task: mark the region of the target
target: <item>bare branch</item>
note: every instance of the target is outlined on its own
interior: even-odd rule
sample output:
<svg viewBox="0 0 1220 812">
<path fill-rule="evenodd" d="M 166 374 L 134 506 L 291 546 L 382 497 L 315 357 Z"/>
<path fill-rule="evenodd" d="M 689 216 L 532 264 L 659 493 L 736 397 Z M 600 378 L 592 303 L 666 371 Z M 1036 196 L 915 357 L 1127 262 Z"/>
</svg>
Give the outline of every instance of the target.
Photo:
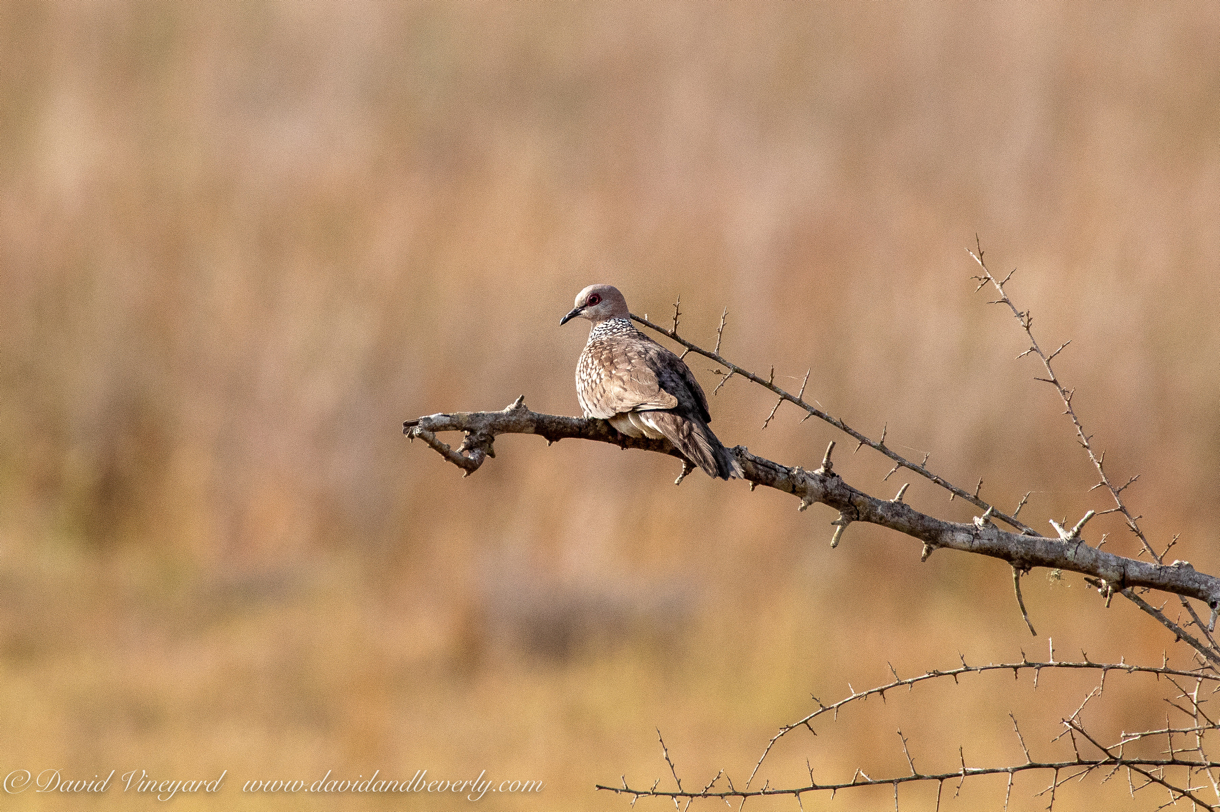
<svg viewBox="0 0 1220 812">
<path fill-rule="evenodd" d="M 900 679 L 891 667 L 894 678 L 891 682 L 860 692 L 850 688 L 851 694 L 840 701 L 827 705 L 817 700 L 818 708 L 800 719 L 784 726 L 770 739 L 746 784 L 747 789 L 777 742 L 792 732 L 803 727 L 815 733 L 812 722 L 829 713 L 834 719 L 845 706 L 903 688 L 910 689 L 923 682 L 947 679 L 958 680 L 961 676 L 999 671 L 1012 671 L 1015 675 L 1023 671 L 1033 671 L 1035 688 L 1041 672 L 1046 669 L 1100 671 L 1103 679 L 1110 672 L 1133 674 L 1150 674 L 1162 677 L 1176 677 L 1206 681 L 1220 688 L 1220 674 L 1208 670 L 1188 671 L 1167 667 L 1140 666 L 1126 663 L 1097 663 L 1086 660 L 1075 662 L 1054 660 L 1053 656 L 1048 661 L 1030 661 L 1024 657 L 1018 662 L 969 666 L 963 658 L 961 667 L 946 670 L 934 669 L 914 677 Z M 1073 715 L 1077 715 L 1095 694 L 1090 694 Z"/>
<path fill-rule="evenodd" d="M 1030 352 L 1038 356 L 1047 375 L 1036 379 L 1049 383 L 1055 387 L 1065 405 L 1065 413 L 1071 420 L 1079 442 L 1098 472 L 1102 484 L 1108 489 L 1121 512 L 1128 518 L 1133 530 L 1147 551 L 1152 554 L 1152 547 L 1121 500 L 1121 489 L 1110 482 L 1104 470 L 1104 454 L 1097 454 L 1091 442 L 1091 435 L 1087 434 L 1072 404 L 1074 391 L 1067 388 L 1058 380 L 1051 361 L 1071 342 L 1066 342 L 1049 355 L 1044 352 L 1031 331 L 1032 321 L 1028 313 L 1018 310 L 1008 297 L 1004 289 L 1004 284 L 1011 275 L 1003 280 L 996 279 L 985 264 L 982 251 L 976 238 L 976 251 L 967 251 L 982 270 L 980 287 L 990 282 L 1000 294 L 1000 302 L 1006 304 L 1021 324 L 1030 343 Z"/>
<path fill-rule="evenodd" d="M 681 781 L 677 773 L 674 763 L 670 757 L 662 735 L 659 729 L 657 729 L 658 737 L 661 746 L 664 759 L 668 765 L 677 785 L 679 792 L 683 791 Z"/>
<path fill-rule="evenodd" d="M 719 355 L 722 340 L 727 318 L 727 306 L 723 311 L 716 335 L 717 335 L 715 346 L 712 355 Z"/>
<path fill-rule="evenodd" d="M 960 668 L 930 671 L 917 677 L 901 679 L 891 666 L 893 682 L 860 692 L 849 686 L 849 696 L 829 706 L 819 702 L 815 712 L 783 728 L 770 740 L 745 786 L 738 789 L 729 778 L 727 789 L 714 790 L 723 769 L 699 792 L 658 790 L 659 780 L 648 789 L 599 785 L 598 789 L 639 797 L 655 797 L 690 803 L 696 799 L 741 800 L 758 797 L 787 796 L 798 798 L 812 792 L 832 793 L 863 787 L 891 786 L 895 794 L 900 784 L 936 781 L 938 788 L 938 807 L 943 782 L 956 779 L 958 791 L 966 780 L 989 775 L 1006 775 L 1005 804 L 1010 800 L 1014 775 L 1034 771 L 1051 771 L 1051 782 L 1038 795 L 1050 796 L 1052 805 L 1059 787 L 1075 778 L 1082 778 L 1099 770 L 1107 773 L 1103 780 L 1119 770 L 1126 770 L 1132 792 L 1154 785 L 1166 789 L 1174 799 L 1186 798 L 1203 810 L 1217 808 L 1198 795 L 1198 788 L 1190 785 L 1190 775 L 1195 772 L 1211 773 L 1220 769 L 1220 763 L 1208 757 L 1201 745 L 1189 748 L 1173 747 L 1171 736 L 1201 735 L 1217 728 L 1198 724 L 1180 728 L 1170 726 L 1137 734 L 1124 734 L 1115 744 L 1106 744 L 1086 728 L 1081 718 L 1084 709 L 1102 692 L 1099 685 L 1063 722 L 1063 733 L 1072 743 L 1072 758 L 1040 761 L 1034 757 L 1011 712 L 1012 728 L 1025 759 L 1023 763 L 973 768 L 966 763 L 964 749 L 959 747 L 959 767 L 953 771 L 921 772 L 916 766 L 905 734 L 897 731 L 908 767 L 908 773 L 879 776 L 857 767 L 848 781 L 815 782 L 812 767 L 807 760 L 808 783 L 797 786 L 750 788 L 753 781 L 777 741 L 790 732 L 805 728 L 816 734 L 811 722 L 822 716 L 836 718 L 842 707 L 928 680 L 957 680 L 961 676 L 1000 671 L 1032 671 L 1035 677 L 1043 670 L 1091 670 L 1100 672 L 1103 681 L 1108 673 L 1141 674 L 1167 679 L 1197 709 L 1198 699 L 1175 680 L 1193 680 L 1196 694 L 1203 683 L 1220 686 L 1220 676 L 1210 671 L 1184 671 L 1166 666 L 1155 667 L 1091 662 L 1033 662 L 1024 658 L 1019 662 L 972 666 L 963 662 Z M 1170 743 L 1166 754 L 1156 757 L 1126 755 L 1125 744 L 1163 735 Z M 1170 778 L 1169 769 L 1185 772 L 1185 784 Z M 676 781 L 677 774 L 662 741 L 663 755 Z M 1131 778 L 1138 777 L 1138 786 Z"/>
<path fill-rule="evenodd" d="M 768 416 L 764 421 L 762 428 L 765 430 L 771 421 L 775 416 L 779 407 L 784 402 L 783 398 L 779 398 Z"/>
<path fill-rule="evenodd" d="M 905 503 L 876 498 L 849 485 L 831 469 L 825 472 L 790 467 L 751 454 L 741 445 L 730 450 L 741 466 L 744 480 L 794 495 L 804 504 L 826 504 L 851 521 L 871 523 L 895 530 L 925 544 L 998 558 L 1023 569 L 1043 567 L 1081 573 L 1124 589 L 1146 587 L 1196 599 L 1211 605 L 1220 605 L 1220 579 L 1186 567 L 1175 567 L 1136 560 L 1101 551 L 1082 541 L 1071 542 L 1004 531 L 990 522 L 964 524 L 945 521 L 920 512 Z M 464 431 L 468 438 L 457 452 L 438 450 L 447 459 L 468 473 L 477 469 L 492 452 L 493 439 L 500 434 L 536 434 L 552 442 L 571 437 L 682 457 L 667 441 L 625 437 L 601 420 L 532 413 L 520 399 L 501 412 L 462 412 L 424 416 L 404 423 L 404 434 L 423 439 L 444 431 Z"/>
<path fill-rule="evenodd" d="M 1064 403 L 1065 413 L 1071 421 L 1078 441 L 1097 471 L 1099 478 L 1098 486 L 1103 487 L 1110 493 L 1116 511 L 1122 514 L 1132 532 L 1139 540 L 1143 551 L 1158 564 L 1162 563 L 1162 557 L 1155 550 L 1138 523 L 1139 516 L 1134 514 L 1123 501 L 1122 492 L 1136 480 L 1138 475 L 1133 476 L 1120 486 L 1113 483 L 1106 472 L 1104 464 L 1105 453 L 1096 451 L 1092 443 L 1092 435 L 1087 433 L 1073 405 L 1075 391 L 1064 386 L 1055 373 L 1052 361 L 1070 342 L 1065 342 L 1048 356 L 1041 348 L 1032 331 L 1032 319 L 1029 313 L 1020 311 L 1005 292 L 1004 285 L 1012 275 L 1011 273 L 1002 280 L 996 279 L 985 264 L 981 244 L 976 234 L 976 252 L 967 249 L 982 271 L 976 278 L 980 283 L 979 289 L 990 283 L 1000 295 L 998 302 L 1007 305 L 1022 326 L 1031 347 L 1024 354 L 1034 353 L 1041 361 L 1046 377 L 1036 379 L 1053 385 Z M 1191 623 L 1199 629 L 1207 641 L 1206 657 L 1220 663 L 1220 648 L 1211 633 L 1212 625 L 1204 623 L 1195 610 L 1186 600 L 1181 599 L 1182 608 L 1191 616 Z M 1211 606 L 1214 612 L 1218 605 L 1213 602 Z M 1088 514 L 1078 528 L 1088 519 Z"/>
<path fill-rule="evenodd" d="M 719 354 L 719 340 L 723 330 L 725 316 L 721 321 L 716 349 L 708 351 L 683 338 L 675 332 L 633 314 L 632 319 L 678 343 L 689 351 L 706 357 L 727 368 L 730 376 L 735 374 L 769 390 L 781 398 L 806 411 L 806 417 L 816 417 L 828 423 L 863 444 L 883 454 L 896 463 L 896 467 L 904 467 L 928 479 L 957 497 L 965 499 L 981 509 L 986 509 L 989 505 L 969 492 L 954 485 L 926 468 L 928 456 L 920 463 L 911 462 L 881 443 L 874 441 L 837 418 L 806 402 L 802 396 L 794 396 L 771 382 L 732 363 Z M 1018 530 L 1032 534 L 1035 532 L 1012 516 L 996 511 L 995 516 Z M 727 375 L 717 387 L 722 386 L 727 379 Z"/>
<path fill-rule="evenodd" d="M 1023 574 L 1022 570 L 1013 566 L 1013 579 L 1015 594 L 1022 617 L 1026 624 L 1032 636 L 1037 637 L 1037 633 L 1031 623 L 1024 603 L 1020 585 L 1020 580 Z"/>
</svg>

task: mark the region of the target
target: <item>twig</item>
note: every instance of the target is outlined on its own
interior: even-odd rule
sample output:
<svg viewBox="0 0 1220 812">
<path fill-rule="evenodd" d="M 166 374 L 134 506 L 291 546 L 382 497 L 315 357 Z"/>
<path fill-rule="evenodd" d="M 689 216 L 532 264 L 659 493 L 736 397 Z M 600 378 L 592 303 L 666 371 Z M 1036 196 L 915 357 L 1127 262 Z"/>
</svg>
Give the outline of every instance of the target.
<svg viewBox="0 0 1220 812">
<path fill-rule="evenodd" d="M 1093 488 L 1104 488 L 1109 492 L 1115 506 L 1113 510 L 1122 514 L 1130 530 L 1139 540 L 1143 550 L 1158 564 L 1163 563 L 1163 553 L 1158 554 L 1138 524 L 1139 516 L 1133 514 L 1122 498 L 1122 493 L 1139 478 L 1136 474 L 1119 487 L 1110 480 L 1104 465 L 1105 454 L 1096 450 L 1073 404 L 1075 391 L 1066 387 L 1057 375 L 1052 362 L 1071 342 L 1065 342 L 1048 355 L 1042 350 L 1032 330 L 1032 317 L 1029 312 L 1018 309 L 1003 287 L 1016 271 L 1011 272 L 1002 280 L 996 278 L 985 264 L 980 241 L 976 234 L 976 250 L 968 252 L 981 269 L 981 274 L 975 278 L 979 283 L 979 289 L 990 283 L 1000 296 L 994 303 L 1007 306 L 1020 323 L 1029 342 L 1029 348 L 1017 357 L 1033 354 L 1040 359 L 1046 377 L 1037 376 L 1036 380 L 1051 384 L 1059 395 L 1075 431 L 1077 440 L 1098 473 L 1099 481 Z M 1220 662 L 1220 647 L 1212 635 L 1213 623 L 1204 623 L 1190 603 L 1182 597 L 1181 605 L 1207 642 L 1203 645 L 1197 640 L 1191 645 L 1214 662 Z M 1080 528 L 1094 514 L 1091 510 L 1072 531 L 1077 538 Z M 1208 603 L 1214 615 L 1220 607 L 1220 603 L 1213 601 Z M 1167 622 L 1163 615 L 1156 619 Z M 1125 586 L 1120 580 L 1118 587 Z M 1061 536 L 1064 532 L 1057 527 Z"/>
<path fill-rule="evenodd" d="M 1022 617 L 1026 624 L 1032 636 L 1036 637 L 1037 633 L 1031 623 L 1024 603 L 1020 584 L 1020 580 L 1024 571 L 1017 567 L 1012 567 L 1015 594 Z"/>
<path fill-rule="evenodd" d="M 792 723 L 785 725 L 770 739 L 746 784 L 748 788 L 775 745 L 788 734 L 804 727 L 813 732 L 812 722 L 828 714 L 837 719 L 840 710 L 849 705 L 904 688 L 911 689 L 917 684 L 936 680 L 951 679 L 956 683 L 959 678 L 966 675 L 1011 671 L 1015 676 L 1024 671 L 1033 671 L 1035 688 L 1042 670 L 1099 671 L 1104 679 L 1106 674 L 1113 672 L 1129 674 L 1146 674 L 1164 677 L 1202 680 L 1220 688 L 1220 674 L 1210 671 L 1187 671 L 1166 666 L 1142 666 L 1125 663 L 1099 663 L 1086 660 L 1078 661 L 1031 661 L 1023 656 L 1022 661 L 974 666 L 968 665 L 963 658 L 960 668 L 930 670 L 914 677 L 900 678 L 894 672 L 894 679 L 886 684 L 862 691 L 852 690 L 850 695 L 839 701 L 828 705 L 818 702 L 817 709 Z"/>
<path fill-rule="evenodd" d="M 688 351 L 701 355 L 723 366 L 729 370 L 718 385 L 717 390 L 733 375 L 742 377 L 771 391 L 783 400 L 793 404 L 806 412 L 806 417 L 817 417 L 847 434 L 860 443 L 876 450 L 895 462 L 897 468 L 906 468 L 928 479 L 957 497 L 964 499 L 983 510 L 991 506 L 962 488 L 956 486 L 926 468 L 927 456 L 922 463 L 911 462 L 881 443 L 874 441 L 837 418 L 808 403 L 803 399 L 804 383 L 801 388 L 802 395 L 795 396 L 763 378 L 729 361 L 719 354 L 719 346 L 724 324 L 724 315 L 717 336 L 717 345 L 714 351 L 708 351 L 678 335 L 676 331 L 667 329 L 633 314 L 632 319 L 678 343 Z M 1020 531 L 1033 534 L 1033 530 L 1014 517 L 997 510 L 994 516 Z"/>
</svg>

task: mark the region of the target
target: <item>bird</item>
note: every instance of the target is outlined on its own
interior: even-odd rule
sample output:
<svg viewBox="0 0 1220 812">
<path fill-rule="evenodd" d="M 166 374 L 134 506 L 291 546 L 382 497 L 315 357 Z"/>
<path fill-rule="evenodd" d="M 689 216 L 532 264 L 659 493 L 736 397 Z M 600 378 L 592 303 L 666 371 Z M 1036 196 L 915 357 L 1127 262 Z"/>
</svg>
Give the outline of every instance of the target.
<svg viewBox="0 0 1220 812">
<path fill-rule="evenodd" d="M 625 298 L 616 287 L 605 284 L 587 286 L 576 296 L 574 308 L 561 319 L 560 326 L 579 316 L 592 322 L 588 341 L 578 360 L 575 374 L 577 395 L 585 417 L 605 419 L 624 436 L 666 439 L 689 461 L 716 479 L 742 478 L 743 474 L 739 462 L 708 427 L 711 418 L 705 394 L 682 359 L 635 328 Z"/>
</svg>

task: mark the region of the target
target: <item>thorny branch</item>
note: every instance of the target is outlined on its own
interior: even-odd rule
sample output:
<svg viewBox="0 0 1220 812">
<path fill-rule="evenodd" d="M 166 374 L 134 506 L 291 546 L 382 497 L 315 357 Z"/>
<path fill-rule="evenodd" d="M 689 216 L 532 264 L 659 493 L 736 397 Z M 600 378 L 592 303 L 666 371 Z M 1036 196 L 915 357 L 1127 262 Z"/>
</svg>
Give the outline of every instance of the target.
<svg viewBox="0 0 1220 812">
<path fill-rule="evenodd" d="M 880 499 L 848 485 L 838 474 L 824 466 L 815 472 L 788 466 L 752 454 L 740 445 L 732 449 L 747 481 L 797 496 L 802 507 L 820 502 L 840 512 L 839 522 L 866 522 L 890 528 L 936 548 L 952 549 L 999 558 L 1020 569 L 1042 567 L 1076 572 L 1125 588 L 1149 588 L 1189 597 L 1211 604 L 1220 603 L 1220 579 L 1189 567 L 1155 564 L 1104 552 L 1079 539 L 1071 541 L 1003 531 L 985 515 L 969 523 L 948 522 L 920 512 L 904 502 Z M 572 437 L 680 456 L 667 441 L 625 437 L 601 420 L 532 413 L 520 398 L 502 411 L 436 414 L 405 422 L 404 434 L 422 439 L 468 475 L 493 455 L 493 439 L 500 434 L 537 434 L 552 442 Z M 464 431 L 467 437 L 456 452 L 436 438 L 437 432 Z"/>
<path fill-rule="evenodd" d="M 686 351 L 701 355 L 725 367 L 729 372 L 718 371 L 722 378 L 717 390 L 734 375 L 744 378 L 774 393 L 779 399 L 776 408 L 783 402 L 789 402 L 805 411 L 807 417 L 817 417 L 852 437 L 860 445 L 867 445 L 895 462 L 895 469 L 905 468 L 925 477 L 937 485 L 949 491 L 954 497 L 963 499 L 981 509 L 992 511 L 991 515 L 1022 532 L 1033 535 L 1034 531 L 1011 515 L 1004 513 L 981 499 L 978 495 L 950 483 L 927 467 L 927 457 L 920 463 L 911 462 L 884 444 L 884 432 L 881 441 L 875 441 L 840 420 L 810 404 L 802 398 L 808 378 L 807 372 L 799 395 L 793 395 L 775 384 L 773 378 L 765 379 L 731 362 L 718 353 L 725 324 L 724 315 L 718 328 L 716 350 L 708 351 L 668 329 L 633 314 L 632 319 L 682 345 Z"/>
<path fill-rule="evenodd" d="M 665 798 L 675 802 L 708 799 L 744 801 L 751 797 L 792 796 L 799 800 L 803 795 L 816 792 L 830 793 L 863 787 L 889 787 L 924 782 L 961 782 L 968 778 L 995 775 L 1008 776 L 1003 809 L 1007 809 L 1014 776 L 1027 771 L 1051 771 L 1051 782 L 1040 794 L 1049 796 L 1052 810 L 1057 789 L 1068 781 L 1102 769 L 1109 776 L 1122 769 L 1141 783 L 1128 782 L 1131 794 L 1153 785 L 1169 791 L 1171 800 L 1185 798 L 1201 809 L 1218 809 L 1216 802 L 1203 799 L 1189 778 L 1203 772 L 1215 789 L 1220 762 L 1208 757 L 1202 744 L 1205 733 L 1217 731 L 1215 724 L 1200 724 L 1199 693 L 1205 684 L 1214 692 L 1220 684 L 1220 676 L 1208 669 L 1186 671 L 1165 666 L 1156 667 L 1092 662 L 1086 658 L 1079 661 L 1032 661 L 1023 656 L 1022 661 L 971 666 L 962 657 L 960 666 L 901 679 L 891 666 L 894 678 L 890 683 L 863 691 L 852 690 L 847 697 L 828 705 L 813 697 L 818 709 L 783 728 L 771 739 L 745 784 L 738 788 L 722 769 L 701 791 L 661 788 L 659 782 L 648 788 L 630 786 L 625 780 L 619 786 L 597 785 L 599 789 L 632 796 L 633 804 L 641 798 Z M 814 722 L 824 716 L 835 722 L 844 707 L 904 689 L 909 692 L 919 683 L 951 680 L 956 684 L 964 676 L 1010 671 L 1016 679 L 1022 672 L 1031 672 L 1035 690 L 1043 671 L 1098 671 L 1101 682 L 1076 710 L 1063 719 L 1064 734 L 1073 737 L 1072 757 L 1036 760 L 1012 713 L 1012 728 L 1025 762 L 985 767 L 968 767 L 964 753 L 959 751 L 960 766 L 954 770 L 922 771 L 916 768 L 907 734 L 897 732 L 908 769 L 907 773 L 873 777 L 857 769 L 849 781 L 815 781 L 811 764 L 808 783 L 798 786 L 772 787 L 769 782 L 755 789 L 751 786 L 777 742 L 789 734 L 804 729 L 816 734 Z M 1171 683 L 1178 693 L 1177 699 L 1186 706 L 1172 705 L 1194 723 L 1176 728 L 1167 723 L 1162 729 L 1122 734 L 1118 742 L 1107 743 L 1088 731 L 1080 717 L 1091 699 L 1099 695 L 1108 674 L 1148 675 Z M 1158 756 L 1128 755 L 1124 748 L 1132 742 L 1155 738 L 1167 744 Z M 1173 736 L 1194 738 L 1195 746 L 1174 746 Z M 668 749 L 664 749 L 665 761 L 678 781 Z M 722 776 L 727 786 L 716 788 Z"/>
<path fill-rule="evenodd" d="M 1198 654 L 1199 670 L 1088 662 L 1022 662 L 983 666 L 968 666 L 901 679 L 894 670 L 892 683 L 852 694 L 829 707 L 816 700 L 819 709 L 779 731 L 769 742 L 744 787 L 739 789 L 722 769 L 701 791 L 684 790 L 662 739 L 663 754 L 678 787 L 674 790 L 631 788 L 624 778 L 622 786 L 598 788 L 632 796 L 632 805 L 642 797 L 665 797 L 677 806 L 680 800 L 745 798 L 771 795 L 795 797 L 799 804 L 804 793 L 890 785 L 898 808 L 898 786 L 913 782 L 937 782 L 937 810 L 944 784 L 982 775 L 1007 775 L 1006 810 L 1016 773 L 1050 769 L 1053 778 L 1041 793 L 1053 808 L 1058 789 L 1068 781 L 1105 769 L 1104 780 L 1125 769 L 1131 794 L 1153 785 L 1167 790 L 1170 805 L 1184 799 L 1196 808 L 1219 809 L 1203 799 L 1190 777 L 1202 773 L 1213 795 L 1220 800 L 1220 764 L 1206 755 L 1205 738 L 1220 728 L 1204 711 L 1199 692 L 1206 683 L 1216 693 L 1220 650 L 1212 633 L 1220 608 L 1220 578 L 1197 572 L 1188 561 L 1163 562 L 1177 536 L 1158 554 L 1122 495 L 1138 478 L 1138 474 L 1117 485 L 1105 469 L 1105 453 L 1097 450 L 1073 404 L 1074 393 L 1055 372 L 1054 361 L 1071 342 L 1046 353 L 1033 335 L 1031 314 L 1015 306 L 1004 287 L 1015 271 L 1000 280 L 990 273 L 977 240 L 975 251 L 968 251 L 981 269 L 979 289 L 989 284 L 999 293 L 994 303 L 1007 306 L 1024 330 L 1030 346 L 1018 358 L 1030 355 L 1040 360 L 1044 374 L 1035 379 L 1054 386 L 1083 448 L 1100 478 L 1094 488 L 1108 491 L 1115 506 L 1100 513 L 1120 513 L 1151 563 L 1101 551 L 1106 535 L 1093 547 L 1082 539 L 1083 527 L 1096 513 L 1090 509 L 1073 527 L 1051 521 L 1058 538 L 1042 536 L 1016 518 L 1031 494 L 1026 493 L 1010 516 L 980 499 L 981 479 L 972 493 L 948 482 L 928 468 L 928 455 L 915 464 L 886 446 L 886 429 L 877 442 L 803 400 L 809 372 L 795 396 L 776 386 L 774 366 L 765 380 L 720 355 L 728 311 L 723 312 L 711 352 L 678 335 L 680 303 L 676 301 L 670 330 L 633 315 L 634 320 L 682 345 L 682 358 L 693 351 L 721 365 L 716 391 L 737 375 L 770 391 L 778 398 L 763 423 L 765 430 L 785 401 L 828 423 L 895 462 L 888 476 L 905 467 L 983 510 L 970 524 L 950 523 L 916 511 L 902 502 L 907 483 L 892 500 L 883 500 L 853 488 L 834 472 L 830 459 L 833 441 L 820 468 L 813 472 L 754 456 L 742 446 L 731 449 L 751 486 L 764 485 L 799 497 L 801 511 L 818 502 L 837 510 L 832 546 L 836 545 L 850 522 L 863 521 L 894 529 L 922 542 L 921 561 L 940 546 L 1006 560 L 1013 568 L 1014 588 L 1022 617 L 1033 633 L 1020 591 L 1020 577 L 1035 566 L 1078 572 L 1107 599 L 1118 593 L 1166 627 Z M 1099 669 L 1102 682 L 1062 724 L 1074 752 L 1071 759 L 1035 761 L 1013 716 L 1013 727 L 1026 763 L 971 769 L 960 752 L 960 768 L 950 772 L 918 772 L 904 733 L 898 733 L 910 774 L 874 779 L 858 769 L 849 782 L 816 783 L 811 765 L 808 785 L 784 788 L 750 786 L 775 743 L 801 727 L 813 732 L 813 721 L 828 713 L 835 719 L 844 705 L 922 682 L 999 670 L 1033 670 L 1035 688 L 1044 669 Z M 680 483 L 690 466 L 666 441 L 623 437 L 604 421 L 533 413 L 521 398 L 502 411 L 428 415 L 404 423 L 404 434 L 422 440 L 468 476 L 494 454 L 494 438 L 501 434 L 538 434 L 552 443 L 564 438 L 579 438 L 672 455 L 684 462 Z M 1167 704 L 1192 722 L 1175 728 L 1167 717 L 1163 728 L 1124 734 L 1111 745 L 1086 730 L 1080 713 L 1101 691 L 1107 673 L 1155 674 L 1180 692 Z M 1177 623 L 1139 595 L 1150 588 L 1177 595 L 1190 620 Z M 1124 755 L 1127 744 L 1164 739 L 1161 759 Z M 436 436 L 446 430 L 466 433 L 457 451 Z M 1203 621 L 1188 598 L 1204 601 L 1211 609 L 1210 623 Z M 998 529 L 993 518 L 1018 530 L 1014 533 Z M 728 788 L 716 788 L 723 777 Z"/>
<path fill-rule="evenodd" d="M 763 485 L 798 496 L 802 510 L 817 502 L 838 510 L 834 543 L 851 521 L 869 522 L 902 532 L 922 542 L 923 560 L 934 549 L 942 547 L 986 555 L 1007 561 L 1019 574 L 1038 566 L 1082 573 L 1108 593 L 1123 594 L 1214 663 L 1220 664 L 1220 652 L 1185 598 L 1196 598 L 1215 610 L 1220 606 L 1220 579 L 1198 572 L 1185 561 L 1166 566 L 1157 555 L 1153 564 L 1105 552 L 1083 541 L 1081 530 L 1093 513 L 1088 514 L 1068 532 L 1056 524 L 1059 540 L 1037 535 L 1032 529 L 981 500 L 977 495 L 950 484 L 921 464 L 910 463 L 881 442 L 875 442 L 828 414 L 774 385 L 774 371 L 767 381 L 719 355 L 727 311 L 717 329 L 717 351 L 709 352 L 671 331 L 633 315 L 633 319 L 729 369 L 725 379 L 734 374 L 752 381 L 832 425 L 897 462 L 895 466 L 911 469 L 985 510 L 971 525 L 944 521 L 915 510 L 897 498 L 885 501 L 849 486 L 829 466 L 829 451 L 821 469 L 811 472 L 752 455 L 742 446 L 732 449 L 752 486 Z M 469 475 L 493 454 L 494 437 L 508 433 L 539 434 L 551 442 L 566 438 L 581 438 L 680 456 L 667 441 L 625 437 L 600 420 L 537 414 L 525 408 L 523 397 L 501 412 L 462 412 L 427 416 L 403 423 L 406 436 L 421 439 Z M 1152 588 L 1178 595 L 1208 639 L 1203 643 L 1131 591 L 1137 588 Z M 444 431 L 465 431 L 465 439 L 456 452 L 435 435 Z M 1030 334 L 1032 351 L 1042 357 L 1056 386 L 1062 388 L 1049 364 L 1056 354 L 1044 355 Z M 1088 440 L 1067 396 L 1064 400 L 1085 444 Z M 1027 313 L 1020 313 L 1005 296 L 1004 301 L 1017 312 L 1028 334 L 1032 320 Z M 991 519 L 998 518 L 1021 531 L 1013 534 L 997 527 Z M 981 264 L 981 252 L 974 255 L 987 275 L 1002 292 L 1005 280 L 994 280 Z M 1017 582 L 1015 587 L 1024 619 L 1029 623 Z M 1120 491 L 1114 488 L 1115 499 L 1121 504 Z M 680 315 L 675 302 L 674 325 Z"/>
<path fill-rule="evenodd" d="M 976 235 L 976 249 L 968 252 L 982 270 L 974 279 L 979 283 L 978 290 L 991 283 L 999 297 L 991 303 L 1005 305 L 1019 322 L 1027 337 L 1030 346 L 1017 357 L 1037 356 L 1046 375 L 1035 379 L 1052 385 L 1060 397 L 1075 431 L 1077 440 L 1098 473 L 1099 481 L 1091 490 L 1104 489 L 1109 492 L 1115 505 L 1113 509 L 1124 517 L 1128 528 L 1138 539 L 1142 548 L 1141 553 L 1146 553 L 1158 564 L 1163 563 L 1163 553 L 1157 552 L 1138 523 L 1139 516 L 1135 515 L 1124 502 L 1121 494 L 1138 479 L 1138 475 L 1132 476 L 1123 485 L 1115 485 L 1107 473 L 1104 463 L 1105 453 L 1097 451 L 1073 404 L 1075 390 L 1067 388 L 1055 371 L 1053 361 L 1071 342 L 1065 342 L 1048 354 L 1040 346 L 1032 329 L 1033 318 L 1031 312 L 1019 310 L 1003 288 L 1016 272 L 1011 272 L 1002 280 L 995 277 L 986 265 L 981 244 Z M 1220 663 L 1220 649 L 1212 633 L 1215 624 L 1217 604 L 1211 604 L 1212 614 L 1210 622 L 1205 624 L 1187 600 L 1180 599 L 1183 608 L 1191 618 L 1190 624 L 1206 639 L 1206 644 L 1185 633 L 1174 632 L 1213 663 Z M 1141 609 L 1172 630 L 1177 626 L 1159 610 L 1142 601 L 1134 601 Z M 1079 537 L 1082 526 L 1094 513 L 1090 510 L 1068 536 L 1057 524 L 1056 529 L 1064 539 Z M 1130 600 L 1134 600 L 1133 593 L 1120 587 L 1118 592 Z M 1190 566 L 1188 562 L 1174 562 L 1180 566 Z"/>
</svg>

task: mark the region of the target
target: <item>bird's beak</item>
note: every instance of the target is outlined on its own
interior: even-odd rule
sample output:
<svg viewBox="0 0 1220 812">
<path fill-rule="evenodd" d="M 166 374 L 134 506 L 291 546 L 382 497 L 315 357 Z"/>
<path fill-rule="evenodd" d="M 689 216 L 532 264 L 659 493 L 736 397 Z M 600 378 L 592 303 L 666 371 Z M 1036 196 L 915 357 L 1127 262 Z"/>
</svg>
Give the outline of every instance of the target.
<svg viewBox="0 0 1220 812">
<path fill-rule="evenodd" d="M 565 324 L 570 320 L 582 314 L 583 308 L 581 307 L 575 307 L 561 319 L 560 324 L 561 326 Z"/>
</svg>

